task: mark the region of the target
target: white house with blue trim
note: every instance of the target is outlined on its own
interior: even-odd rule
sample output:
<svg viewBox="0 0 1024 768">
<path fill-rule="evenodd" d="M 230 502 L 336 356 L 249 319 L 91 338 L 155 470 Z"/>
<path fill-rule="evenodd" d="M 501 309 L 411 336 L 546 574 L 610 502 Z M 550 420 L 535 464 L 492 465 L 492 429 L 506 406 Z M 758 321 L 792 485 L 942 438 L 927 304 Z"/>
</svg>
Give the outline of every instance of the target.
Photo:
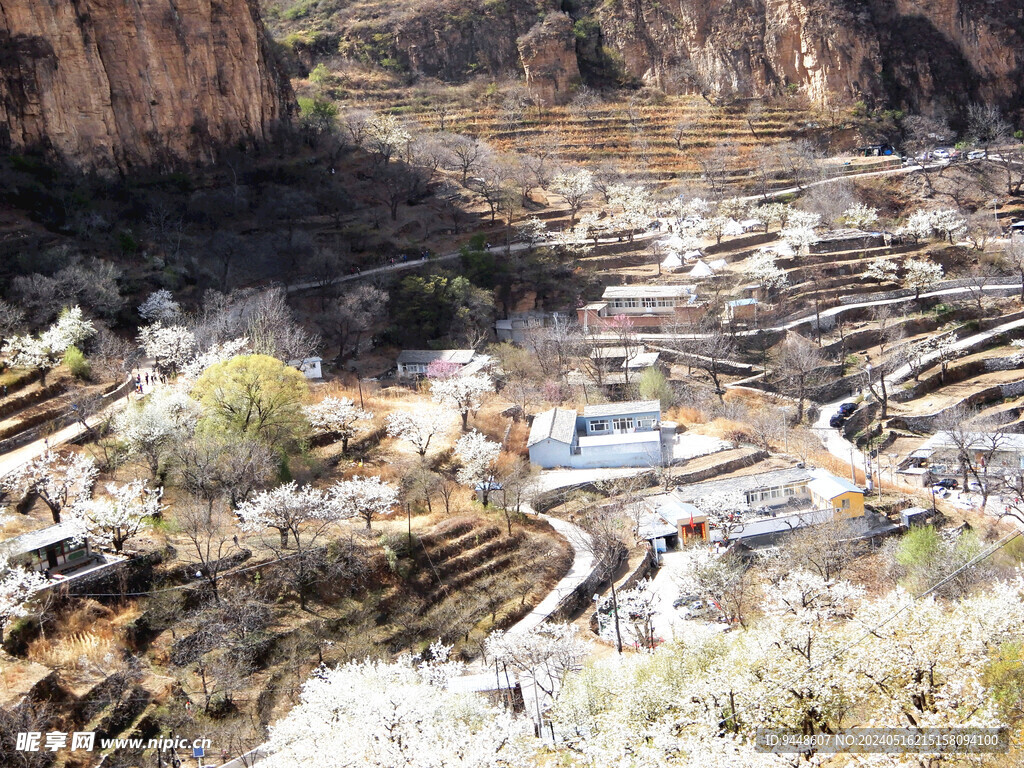
<svg viewBox="0 0 1024 768">
<path fill-rule="evenodd" d="M 534 419 L 528 441 L 531 462 L 543 468 L 565 467 L 574 468 L 635 467 L 657 466 L 662 462 L 663 446 L 660 402 L 656 400 L 601 404 L 586 406 L 581 416 L 574 410 L 557 408 L 538 414 Z M 665 429 L 674 431 L 674 425 L 666 425 Z"/>
</svg>

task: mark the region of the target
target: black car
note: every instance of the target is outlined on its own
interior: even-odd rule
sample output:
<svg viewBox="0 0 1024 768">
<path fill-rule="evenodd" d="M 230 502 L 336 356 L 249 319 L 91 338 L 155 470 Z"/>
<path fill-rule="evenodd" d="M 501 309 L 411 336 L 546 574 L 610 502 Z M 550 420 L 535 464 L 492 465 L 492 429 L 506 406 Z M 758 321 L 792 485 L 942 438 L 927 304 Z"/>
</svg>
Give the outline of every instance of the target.
<svg viewBox="0 0 1024 768">
<path fill-rule="evenodd" d="M 957 489 L 959 484 L 957 479 L 951 478 L 945 478 L 938 481 L 934 483 L 934 486 L 943 488 L 948 489 Z"/>
<path fill-rule="evenodd" d="M 844 417 L 848 417 L 854 413 L 857 409 L 857 404 L 850 402 L 845 402 L 840 405 L 838 409 L 838 413 Z"/>
<path fill-rule="evenodd" d="M 839 428 L 843 426 L 846 420 L 846 417 L 840 413 L 837 413 L 832 416 L 829 422 L 829 426 L 833 428 Z"/>
</svg>

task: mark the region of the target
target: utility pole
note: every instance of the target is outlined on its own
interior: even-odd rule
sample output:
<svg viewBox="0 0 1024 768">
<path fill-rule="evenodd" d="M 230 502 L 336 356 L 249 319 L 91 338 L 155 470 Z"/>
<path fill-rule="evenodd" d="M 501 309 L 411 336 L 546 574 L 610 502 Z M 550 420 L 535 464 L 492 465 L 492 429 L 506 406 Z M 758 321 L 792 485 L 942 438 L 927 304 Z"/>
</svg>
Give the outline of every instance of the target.
<svg viewBox="0 0 1024 768">
<path fill-rule="evenodd" d="M 613 611 L 615 624 L 616 638 L 616 645 L 617 651 L 620 655 L 622 652 L 622 644 L 620 628 L 619 617 L 617 602 L 617 594 L 615 589 L 614 580 L 611 581 L 611 590 L 613 601 Z"/>
</svg>

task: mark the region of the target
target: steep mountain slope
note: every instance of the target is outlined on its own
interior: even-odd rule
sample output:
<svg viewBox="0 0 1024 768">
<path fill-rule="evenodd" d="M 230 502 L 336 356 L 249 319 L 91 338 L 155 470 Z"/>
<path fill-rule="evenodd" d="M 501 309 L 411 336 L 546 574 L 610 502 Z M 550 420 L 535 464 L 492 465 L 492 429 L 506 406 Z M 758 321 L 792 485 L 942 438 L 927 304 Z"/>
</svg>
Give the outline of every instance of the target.
<svg viewBox="0 0 1024 768">
<path fill-rule="evenodd" d="M 635 80 L 677 90 L 681 80 L 698 81 L 710 90 L 743 95 L 771 93 L 795 84 L 819 101 L 829 94 L 916 109 L 957 106 L 971 100 L 996 101 L 1014 111 L 1022 106 L 1024 59 L 1024 13 L 1018 0 L 657 0 L 584 0 L 562 3 L 551 0 L 469 0 L 465 2 L 414 0 L 348 2 L 344 0 L 262 0 L 274 33 L 287 38 L 307 60 L 339 53 L 361 60 L 373 60 L 389 68 L 454 80 L 482 71 L 494 75 L 523 72 L 522 43 L 552 15 L 567 11 L 574 24 L 557 26 L 565 49 L 576 54 L 577 62 L 548 62 L 564 73 L 578 69 L 591 80 Z M 549 38 L 548 51 L 560 50 Z"/>
<path fill-rule="evenodd" d="M 71 2 L 4 2 L 0 2 L 0 149 L 26 150 L 41 149 L 74 167 L 102 172 L 124 171 L 139 167 L 167 168 L 210 162 L 220 146 L 249 145 L 267 140 L 276 125 L 288 117 L 293 106 L 289 84 L 278 73 L 270 43 L 265 34 L 255 0 L 79 0 Z"/>
</svg>

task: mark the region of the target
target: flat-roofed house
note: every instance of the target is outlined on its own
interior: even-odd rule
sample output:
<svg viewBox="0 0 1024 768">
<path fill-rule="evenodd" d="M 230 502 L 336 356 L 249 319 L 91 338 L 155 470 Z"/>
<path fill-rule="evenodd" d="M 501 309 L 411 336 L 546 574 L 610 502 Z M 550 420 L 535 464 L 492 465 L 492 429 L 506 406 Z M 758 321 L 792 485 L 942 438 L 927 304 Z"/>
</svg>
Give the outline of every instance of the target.
<svg viewBox="0 0 1024 768">
<path fill-rule="evenodd" d="M 556 408 L 539 414 L 534 418 L 528 442 L 531 461 L 543 468 L 563 467 L 582 468 L 657 466 L 662 461 L 662 430 L 660 404 L 657 400 L 613 403 L 586 406 L 582 414 L 566 409 Z"/>
<path fill-rule="evenodd" d="M 658 327 L 680 321 L 691 322 L 699 321 L 706 309 L 706 304 L 699 302 L 693 286 L 689 285 L 624 285 L 605 287 L 601 301 L 587 304 L 578 310 L 579 323 L 587 330 L 613 324 L 617 320 L 627 318 L 632 325 L 639 328 Z"/>
<path fill-rule="evenodd" d="M 36 571 L 54 573 L 79 567 L 90 561 L 94 557 L 87 540 L 78 528 L 67 523 L 62 523 L 38 530 L 28 532 L 7 540 L 0 542 L 0 556 L 6 556 L 12 564 L 22 565 Z"/>
</svg>

